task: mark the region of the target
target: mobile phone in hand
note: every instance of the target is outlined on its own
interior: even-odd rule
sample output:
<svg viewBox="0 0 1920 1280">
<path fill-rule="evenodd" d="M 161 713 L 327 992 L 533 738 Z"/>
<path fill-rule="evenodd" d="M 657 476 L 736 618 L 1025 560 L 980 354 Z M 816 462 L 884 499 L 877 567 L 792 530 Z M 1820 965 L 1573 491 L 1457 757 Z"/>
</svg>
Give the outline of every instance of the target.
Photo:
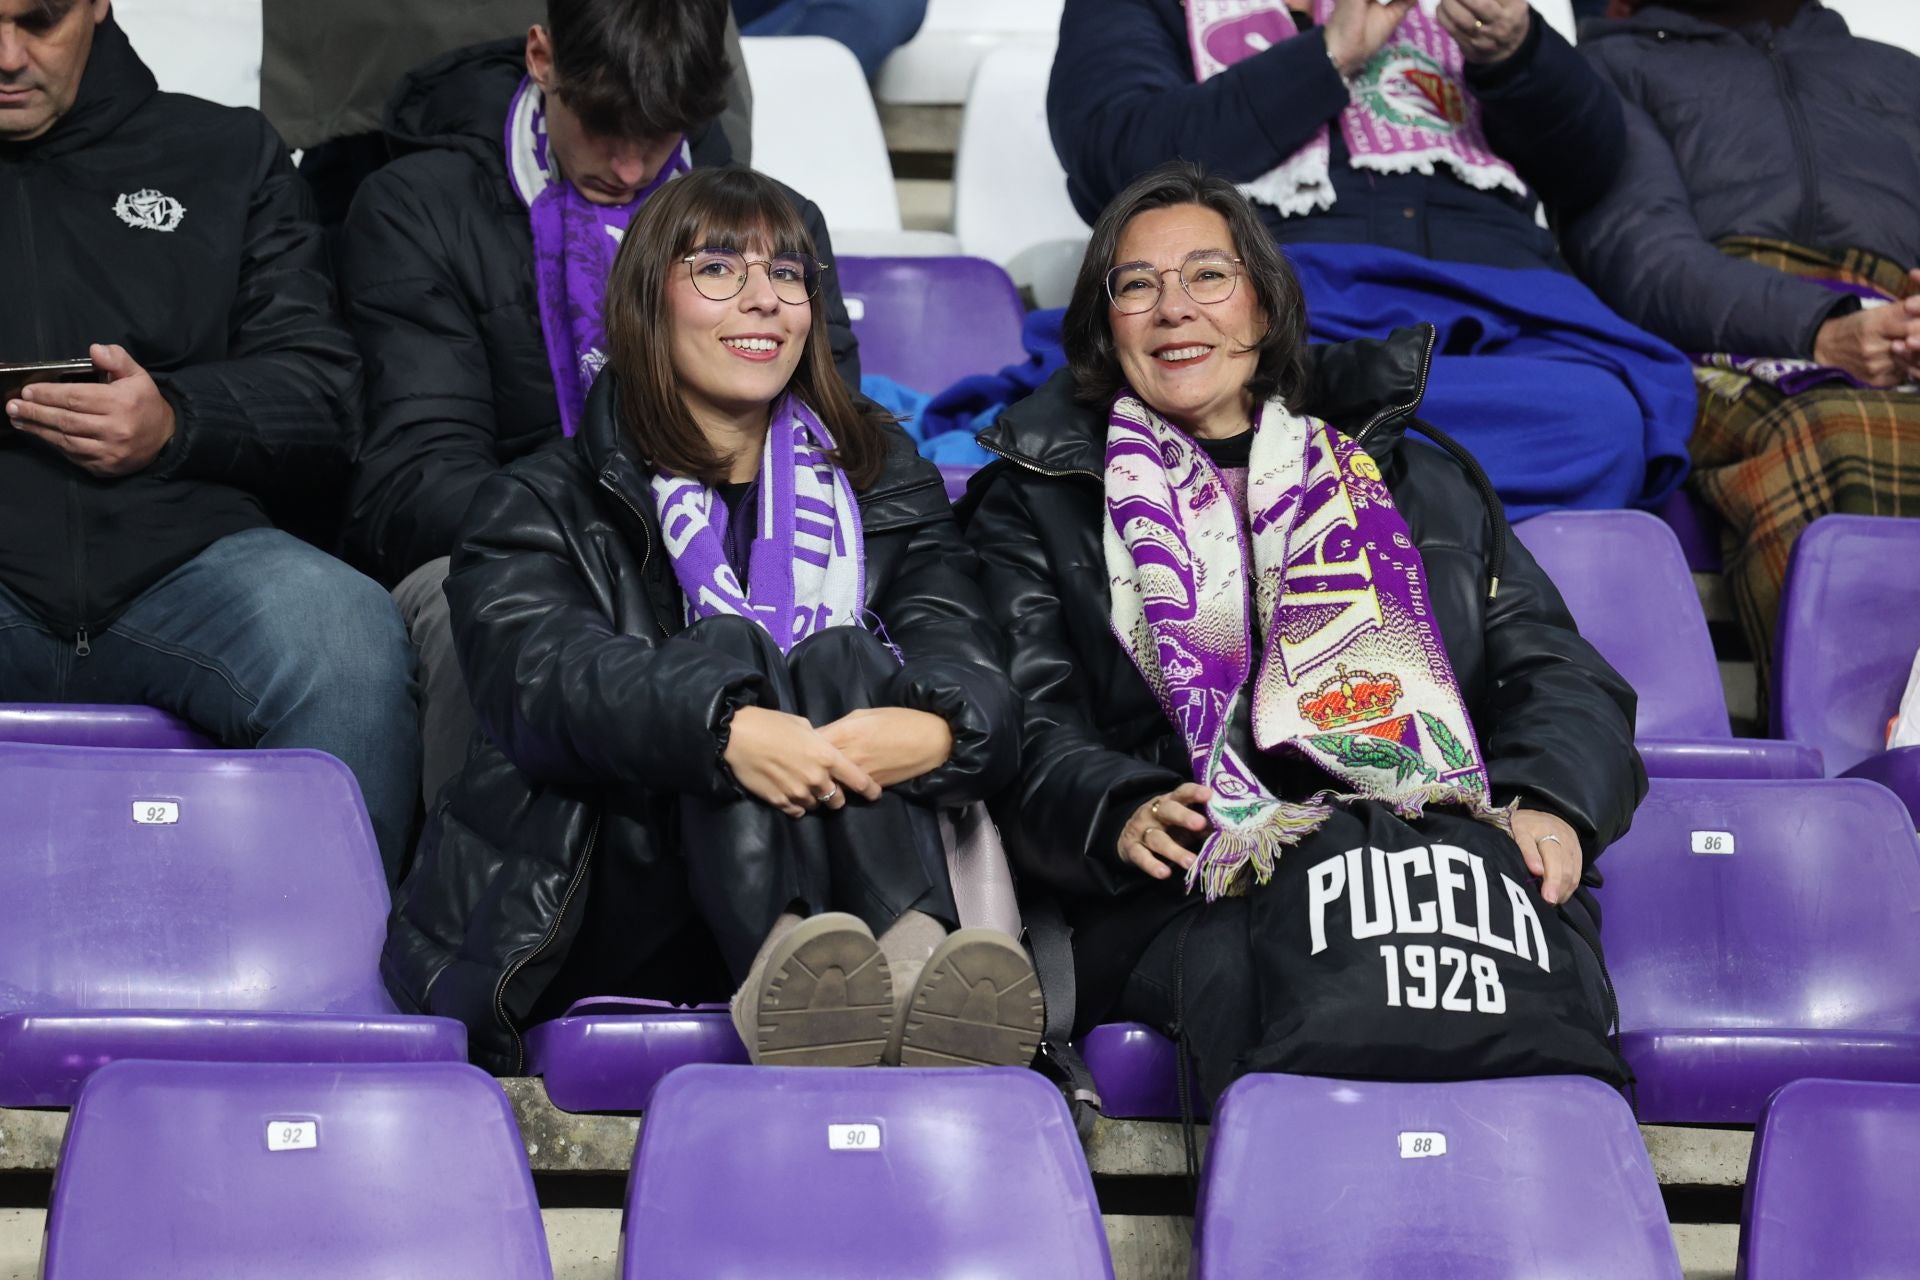
<svg viewBox="0 0 1920 1280">
<path fill-rule="evenodd" d="M 20 363 L 0 363 L 0 404 L 17 398 L 26 386 L 37 383 L 58 382 L 99 382 L 105 380 L 105 375 L 95 367 L 90 359 L 83 358 L 76 360 Z"/>
</svg>

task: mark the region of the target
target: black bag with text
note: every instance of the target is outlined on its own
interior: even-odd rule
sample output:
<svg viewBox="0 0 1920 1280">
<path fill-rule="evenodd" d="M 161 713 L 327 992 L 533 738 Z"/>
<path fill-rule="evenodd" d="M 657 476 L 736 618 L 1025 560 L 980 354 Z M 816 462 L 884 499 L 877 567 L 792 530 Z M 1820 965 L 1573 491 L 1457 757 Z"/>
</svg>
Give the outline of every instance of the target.
<svg viewBox="0 0 1920 1280">
<path fill-rule="evenodd" d="M 1324 828 L 1279 859 L 1271 882 L 1251 894 L 1249 932 L 1259 986 L 1261 1039 L 1239 1069 L 1387 1080 L 1440 1080 L 1581 1073 L 1620 1087 L 1630 1077 L 1610 1038 L 1616 1010 L 1591 920 L 1577 901 L 1564 910 L 1546 904 L 1511 837 L 1484 823 L 1439 809 L 1409 824 L 1378 803 L 1360 802 L 1340 808 Z"/>
</svg>

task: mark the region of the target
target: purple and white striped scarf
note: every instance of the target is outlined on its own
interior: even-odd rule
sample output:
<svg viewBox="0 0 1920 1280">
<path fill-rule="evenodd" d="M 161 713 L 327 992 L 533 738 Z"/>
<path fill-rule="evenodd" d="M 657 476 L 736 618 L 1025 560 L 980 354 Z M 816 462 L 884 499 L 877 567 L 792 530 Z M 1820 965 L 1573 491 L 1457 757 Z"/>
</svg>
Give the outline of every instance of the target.
<svg viewBox="0 0 1920 1280">
<path fill-rule="evenodd" d="M 590 385 L 606 362 L 603 305 L 606 284 L 630 220 L 649 196 L 691 166 L 684 140 L 651 183 L 626 204 L 608 207 L 590 202 L 560 172 L 548 140 L 545 94 L 530 78 L 524 78 L 508 112 L 505 137 L 508 171 L 514 189 L 528 209 L 532 232 L 538 306 L 564 434 L 571 437 L 579 426 Z"/>
<path fill-rule="evenodd" d="M 1437 164 L 1447 166 L 1463 181 L 1478 189 L 1504 189 L 1524 198 L 1529 192 L 1512 167 L 1492 152 L 1481 126 L 1481 106 L 1464 83 L 1464 58 L 1457 42 L 1421 7 L 1409 12 L 1387 43 L 1350 81 L 1351 101 L 1338 116 L 1353 168 L 1381 173 L 1434 172 Z M 1299 33 L 1293 18 L 1281 0 L 1185 0 L 1195 79 L 1201 83 L 1252 55 Z M 1331 142 L 1325 126 L 1274 170 L 1240 187 L 1245 194 L 1292 217 L 1331 208 L 1336 198 L 1329 174 Z M 1313 0 L 1314 21 L 1324 27 L 1336 0 Z"/>
<path fill-rule="evenodd" d="M 784 653 L 808 636 L 829 627 L 859 623 L 865 602 L 864 547 L 856 497 L 845 473 L 826 456 L 835 444 L 810 407 L 790 395 L 773 406 L 758 479 L 759 523 L 748 557 L 748 582 L 744 589 L 725 553 L 726 504 L 713 489 L 694 479 L 657 474 L 650 485 L 673 571 L 685 599 L 687 622 L 718 615 L 743 616 L 760 623 Z"/>
<path fill-rule="evenodd" d="M 1376 799 L 1411 819 L 1429 804 L 1450 804 L 1506 828 L 1508 812 L 1492 807 L 1481 753 L 1430 606 L 1423 562 L 1371 456 L 1326 423 L 1291 413 L 1280 400 L 1263 406 L 1252 443 L 1245 528 L 1222 473 L 1189 436 L 1127 395 L 1112 408 L 1107 439 L 1105 552 L 1113 629 L 1187 744 L 1194 779 L 1214 790 L 1208 834 L 1187 880 L 1213 899 L 1267 881 L 1280 854 L 1323 825 L 1335 800 Z M 1234 709 L 1255 670 L 1252 713 L 1255 745 L 1264 753 L 1286 749 L 1308 759 L 1349 790 L 1321 792 L 1303 801 L 1275 798 L 1227 742 Z"/>
</svg>

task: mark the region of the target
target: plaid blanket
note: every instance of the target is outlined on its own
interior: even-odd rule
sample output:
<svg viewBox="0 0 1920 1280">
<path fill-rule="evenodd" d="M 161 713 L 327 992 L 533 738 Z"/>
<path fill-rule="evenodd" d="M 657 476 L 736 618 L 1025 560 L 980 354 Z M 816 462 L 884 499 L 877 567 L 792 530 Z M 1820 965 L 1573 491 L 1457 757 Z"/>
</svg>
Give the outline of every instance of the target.
<svg viewBox="0 0 1920 1280">
<path fill-rule="evenodd" d="M 1725 570 L 1738 619 L 1759 667 L 1763 708 L 1771 676 L 1776 617 L 1790 551 L 1801 529 L 1829 512 L 1920 517 L 1920 395 L 1908 390 L 1874 390 L 1832 381 L 1793 393 L 1763 378 L 1716 363 L 1696 366 L 1700 408 L 1690 447 L 1694 463 L 1691 484 L 1729 525 Z M 1732 237 L 1718 246 L 1728 254 L 1849 291 L 1901 299 L 1915 288 L 1902 265 L 1858 249 L 1834 256 L 1775 241 Z"/>
</svg>

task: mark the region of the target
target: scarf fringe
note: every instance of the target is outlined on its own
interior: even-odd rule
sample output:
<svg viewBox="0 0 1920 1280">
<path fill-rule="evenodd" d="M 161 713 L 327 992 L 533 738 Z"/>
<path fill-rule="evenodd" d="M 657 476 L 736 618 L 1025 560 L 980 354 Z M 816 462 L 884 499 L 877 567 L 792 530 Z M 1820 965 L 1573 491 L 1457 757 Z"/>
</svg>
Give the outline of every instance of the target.
<svg viewBox="0 0 1920 1280">
<path fill-rule="evenodd" d="M 1268 884 L 1282 854 L 1322 828 L 1338 804 L 1369 800 L 1387 805 L 1398 817 L 1410 821 L 1420 819 L 1430 804 L 1462 809 L 1469 817 L 1486 823 L 1512 837 L 1512 816 L 1519 803 L 1517 799 L 1503 806 L 1492 805 L 1481 792 L 1449 783 L 1438 783 L 1397 796 L 1370 795 L 1363 792 L 1320 791 L 1304 802 L 1274 800 L 1261 805 L 1256 816 L 1233 825 L 1217 823 L 1186 876 L 1186 889 L 1190 894 L 1196 886 L 1204 889 L 1206 901 L 1245 895 L 1252 887 Z"/>
</svg>

